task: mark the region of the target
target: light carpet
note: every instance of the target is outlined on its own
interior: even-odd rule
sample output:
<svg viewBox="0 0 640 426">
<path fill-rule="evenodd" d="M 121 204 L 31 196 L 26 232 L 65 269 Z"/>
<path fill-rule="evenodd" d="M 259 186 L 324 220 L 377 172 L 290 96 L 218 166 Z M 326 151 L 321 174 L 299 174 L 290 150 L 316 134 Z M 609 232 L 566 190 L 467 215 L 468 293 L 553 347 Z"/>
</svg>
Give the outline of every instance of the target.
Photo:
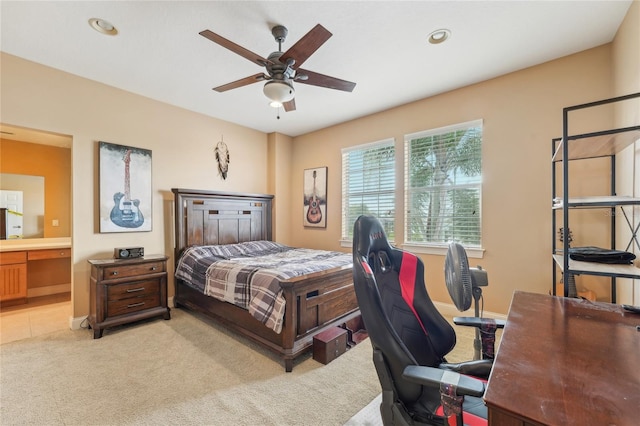
<svg viewBox="0 0 640 426">
<path fill-rule="evenodd" d="M 0 346 L 0 425 L 265 425 L 342 425 L 379 394 L 380 388 L 371 359 L 371 347 L 368 339 L 327 365 L 322 365 L 308 356 L 295 363 L 293 372 L 285 373 L 283 363 L 274 355 L 200 316 L 174 308 L 171 321 L 155 320 L 106 330 L 102 339 L 92 340 L 92 331 L 61 331 Z"/>
</svg>

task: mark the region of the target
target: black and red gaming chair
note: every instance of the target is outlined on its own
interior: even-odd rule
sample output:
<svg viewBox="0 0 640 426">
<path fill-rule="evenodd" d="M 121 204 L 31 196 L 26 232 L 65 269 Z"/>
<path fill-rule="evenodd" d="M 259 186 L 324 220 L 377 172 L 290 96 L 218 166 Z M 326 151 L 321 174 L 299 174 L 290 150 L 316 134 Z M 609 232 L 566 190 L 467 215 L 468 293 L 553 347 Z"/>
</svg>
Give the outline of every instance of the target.
<svg viewBox="0 0 640 426">
<path fill-rule="evenodd" d="M 493 360 L 478 360 L 457 364 L 446 364 L 445 355 L 455 347 L 456 337 L 454 329 L 436 309 L 428 295 L 424 281 L 424 267 L 421 259 L 410 253 L 394 248 L 389 244 L 382 226 L 376 218 L 369 216 L 360 216 L 355 222 L 353 240 L 353 264 L 354 286 L 362 317 L 373 348 L 373 360 L 382 388 L 381 412 L 384 425 L 460 425 L 464 424 L 473 425 L 486 425 L 487 411 L 482 399 L 486 382 L 464 374 L 487 377 Z"/>
</svg>

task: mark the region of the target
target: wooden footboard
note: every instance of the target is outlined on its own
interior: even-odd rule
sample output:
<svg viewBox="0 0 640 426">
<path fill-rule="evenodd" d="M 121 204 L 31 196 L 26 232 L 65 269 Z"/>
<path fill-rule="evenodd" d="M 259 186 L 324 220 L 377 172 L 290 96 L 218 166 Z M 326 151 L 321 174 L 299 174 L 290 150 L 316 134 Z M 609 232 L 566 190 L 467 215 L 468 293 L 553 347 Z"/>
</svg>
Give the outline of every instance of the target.
<svg viewBox="0 0 640 426">
<path fill-rule="evenodd" d="M 320 328 L 332 323 L 336 320 L 358 308 L 352 280 L 352 268 L 351 266 L 320 272 L 288 280 L 281 282 L 291 317 L 285 313 L 285 318 L 295 325 L 294 335 L 297 340 Z M 289 309 L 291 300 L 295 309 Z"/>
</svg>

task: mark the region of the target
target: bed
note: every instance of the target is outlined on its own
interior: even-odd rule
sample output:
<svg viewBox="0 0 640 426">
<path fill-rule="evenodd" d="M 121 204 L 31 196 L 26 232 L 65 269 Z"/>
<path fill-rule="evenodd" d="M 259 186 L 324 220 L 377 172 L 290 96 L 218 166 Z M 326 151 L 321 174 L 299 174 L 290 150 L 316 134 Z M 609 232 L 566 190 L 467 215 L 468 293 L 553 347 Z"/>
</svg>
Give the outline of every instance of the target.
<svg viewBox="0 0 640 426">
<path fill-rule="evenodd" d="M 289 278 L 277 278 L 284 306 L 284 313 L 280 327 L 269 327 L 254 317 L 247 308 L 207 295 L 196 285 L 177 270 L 183 254 L 194 247 L 216 250 L 215 246 L 226 246 L 251 242 L 267 242 L 272 240 L 272 195 L 204 191 L 174 188 L 175 222 L 175 254 L 176 270 L 174 306 L 197 311 L 275 353 L 282 359 L 287 372 L 292 371 L 295 359 L 311 350 L 314 336 L 331 327 L 342 325 L 360 316 L 352 280 L 352 265 L 348 264 Z"/>
</svg>

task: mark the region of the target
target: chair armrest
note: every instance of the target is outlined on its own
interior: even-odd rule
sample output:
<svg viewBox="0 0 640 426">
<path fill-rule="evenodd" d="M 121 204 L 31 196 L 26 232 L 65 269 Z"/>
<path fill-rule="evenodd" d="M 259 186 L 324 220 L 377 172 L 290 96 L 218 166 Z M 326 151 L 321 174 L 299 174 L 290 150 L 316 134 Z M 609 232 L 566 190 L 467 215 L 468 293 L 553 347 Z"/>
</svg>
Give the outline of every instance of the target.
<svg viewBox="0 0 640 426">
<path fill-rule="evenodd" d="M 450 370 L 462 374 L 469 375 L 484 379 L 488 379 L 494 361 L 490 359 L 482 359 L 480 360 L 475 360 L 456 363 L 443 363 L 439 365 L 439 369 Z"/>
<path fill-rule="evenodd" d="M 465 395 L 480 397 L 484 396 L 485 388 L 485 384 L 483 381 L 459 374 L 455 372 L 431 367 L 412 365 L 408 365 L 403 372 L 403 377 L 409 381 L 427 386 L 438 387 L 443 382 L 443 378 L 447 383 L 456 385 L 458 396 Z"/>
<path fill-rule="evenodd" d="M 481 327 L 484 318 L 472 317 L 454 317 L 453 320 L 454 324 L 464 326 Z M 491 321 L 495 321 L 496 325 L 496 328 L 503 328 L 506 324 L 506 320 L 494 319 Z"/>
</svg>

